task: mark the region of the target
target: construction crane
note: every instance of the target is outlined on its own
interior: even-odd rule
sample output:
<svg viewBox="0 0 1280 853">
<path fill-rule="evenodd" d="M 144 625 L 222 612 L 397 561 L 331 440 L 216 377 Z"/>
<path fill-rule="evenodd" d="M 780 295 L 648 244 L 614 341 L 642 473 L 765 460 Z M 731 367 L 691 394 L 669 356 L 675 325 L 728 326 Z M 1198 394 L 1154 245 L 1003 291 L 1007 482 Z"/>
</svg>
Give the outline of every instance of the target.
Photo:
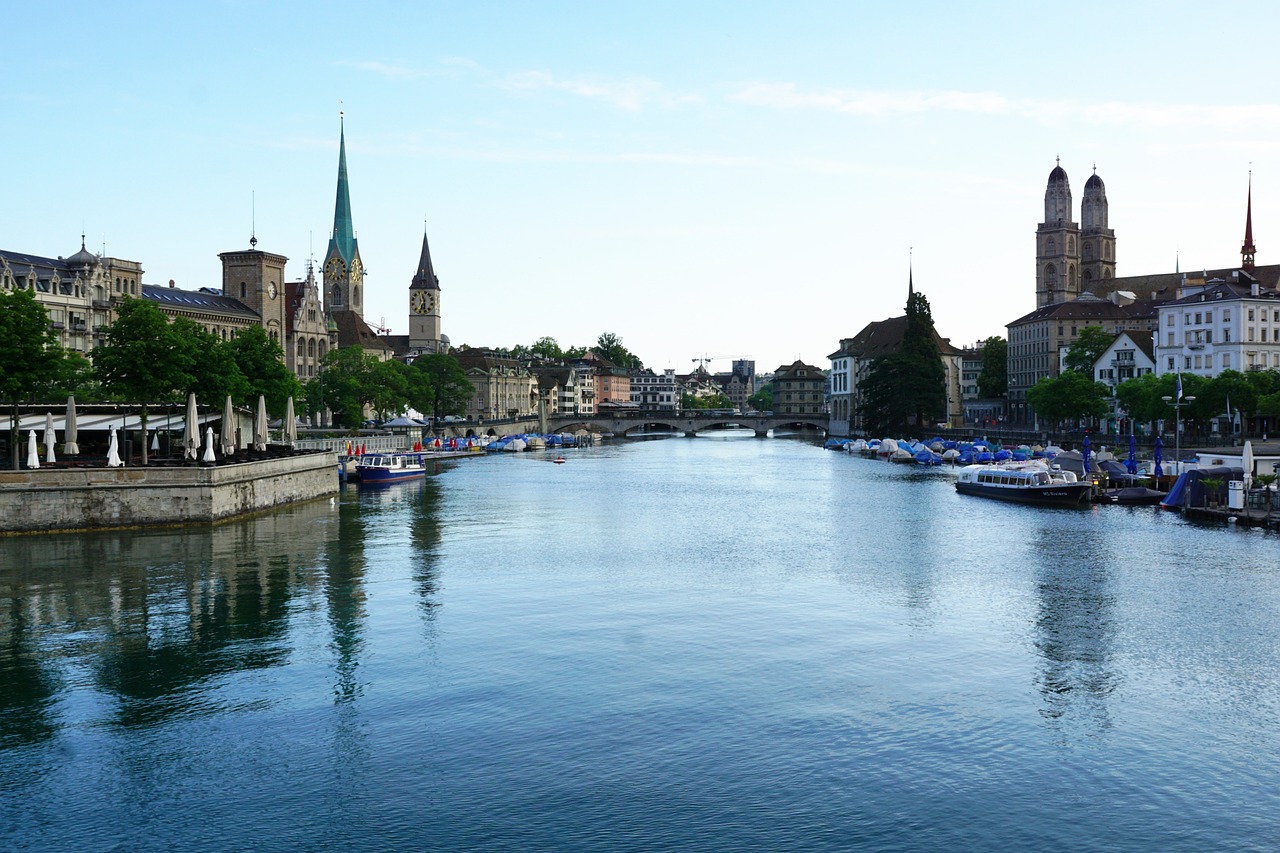
<svg viewBox="0 0 1280 853">
<path fill-rule="evenodd" d="M 747 355 L 723 355 L 713 356 L 705 355 L 702 357 L 696 357 L 691 360 L 696 364 L 704 371 L 706 370 L 706 365 L 711 362 L 716 360 L 731 359 L 748 359 L 753 356 Z"/>
<path fill-rule="evenodd" d="M 370 324 L 371 328 L 380 335 L 389 335 L 392 331 L 391 327 L 385 325 L 385 317 L 381 317 L 378 324 Z"/>
</svg>

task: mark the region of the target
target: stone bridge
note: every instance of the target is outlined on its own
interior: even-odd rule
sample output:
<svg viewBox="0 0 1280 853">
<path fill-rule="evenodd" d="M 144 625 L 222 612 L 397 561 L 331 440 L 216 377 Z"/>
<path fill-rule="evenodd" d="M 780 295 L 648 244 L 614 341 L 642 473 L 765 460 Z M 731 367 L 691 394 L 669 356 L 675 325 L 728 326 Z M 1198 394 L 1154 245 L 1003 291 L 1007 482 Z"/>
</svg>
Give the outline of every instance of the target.
<svg viewBox="0 0 1280 853">
<path fill-rule="evenodd" d="M 677 430 L 692 438 L 702 431 L 732 427 L 752 429 L 757 437 L 767 437 L 770 431 L 786 429 L 810 429 L 826 434 L 828 426 L 827 416 L 762 414 L 744 415 L 699 412 L 695 410 L 683 412 L 659 411 L 633 411 L 586 416 L 580 415 L 548 415 L 546 432 L 555 433 L 585 429 L 623 436 L 629 433 L 657 429 Z"/>
</svg>

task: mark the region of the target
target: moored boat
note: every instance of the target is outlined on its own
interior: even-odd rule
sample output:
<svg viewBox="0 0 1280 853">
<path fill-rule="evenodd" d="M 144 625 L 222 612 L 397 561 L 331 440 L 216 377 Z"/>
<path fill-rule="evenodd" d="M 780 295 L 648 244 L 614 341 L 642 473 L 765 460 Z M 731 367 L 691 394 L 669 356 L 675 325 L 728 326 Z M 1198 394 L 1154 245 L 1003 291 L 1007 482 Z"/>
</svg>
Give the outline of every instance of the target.
<svg viewBox="0 0 1280 853">
<path fill-rule="evenodd" d="M 1079 481 L 1071 471 L 1052 470 L 1040 465 L 1009 466 L 975 464 L 961 469 L 955 486 L 959 493 L 986 497 L 1013 502 L 1045 505 L 1080 506 L 1090 502 L 1092 483 Z"/>
<path fill-rule="evenodd" d="M 359 458 L 355 467 L 361 483 L 374 485 L 415 479 L 424 477 L 426 469 L 420 454 L 412 453 L 387 453 L 385 454 L 368 454 Z"/>
</svg>

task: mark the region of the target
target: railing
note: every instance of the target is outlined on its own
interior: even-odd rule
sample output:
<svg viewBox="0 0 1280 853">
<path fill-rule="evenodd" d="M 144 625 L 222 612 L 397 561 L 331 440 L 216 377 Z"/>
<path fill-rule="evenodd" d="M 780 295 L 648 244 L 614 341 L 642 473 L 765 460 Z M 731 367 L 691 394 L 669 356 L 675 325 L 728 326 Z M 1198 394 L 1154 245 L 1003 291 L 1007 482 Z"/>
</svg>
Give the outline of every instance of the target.
<svg viewBox="0 0 1280 853">
<path fill-rule="evenodd" d="M 390 436 L 371 436 L 343 437 L 316 439 L 300 439 L 294 442 L 294 448 L 302 450 L 323 450 L 345 454 L 349 445 L 353 448 L 363 445 L 366 451 L 395 451 L 407 449 L 408 444 L 406 436 L 400 435 Z"/>
</svg>

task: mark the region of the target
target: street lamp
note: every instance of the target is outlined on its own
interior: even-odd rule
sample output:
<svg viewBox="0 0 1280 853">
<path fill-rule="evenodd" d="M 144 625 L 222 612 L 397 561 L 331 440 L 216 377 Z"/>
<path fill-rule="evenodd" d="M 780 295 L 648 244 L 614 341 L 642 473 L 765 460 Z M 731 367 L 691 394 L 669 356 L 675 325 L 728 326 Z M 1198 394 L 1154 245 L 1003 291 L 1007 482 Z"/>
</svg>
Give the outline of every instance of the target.
<svg viewBox="0 0 1280 853">
<path fill-rule="evenodd" d="M 1181 475 L 1180 439 L 1182 428 L 1180 409 L 1184 401 L 1189 404 L 1195 401 L 1196 397 L 1192 396 L 1183 397 L 1179 392 L 1177 397 L 1166 395 L 1162 396 L 1161 399 L 1175 408 L 1175 460 L 1179 467 L 1177 472 Z M 1179 381 L 1179 389 L 1181 384 Z"/>
</svg>

